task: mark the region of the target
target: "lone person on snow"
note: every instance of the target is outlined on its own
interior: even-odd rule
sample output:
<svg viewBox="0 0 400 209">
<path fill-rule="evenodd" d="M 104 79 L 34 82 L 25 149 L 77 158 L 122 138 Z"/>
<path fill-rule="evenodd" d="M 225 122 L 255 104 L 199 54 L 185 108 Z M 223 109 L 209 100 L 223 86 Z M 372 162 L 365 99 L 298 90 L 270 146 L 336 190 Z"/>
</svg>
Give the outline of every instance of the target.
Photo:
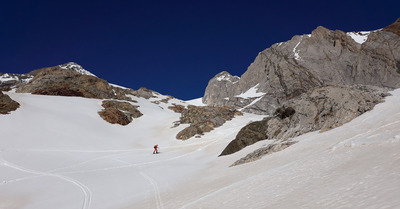
<svg viewBox="0 0 400 209">
<path fill-rule="evenodd" d="M 154 154 L 158 154 L 158 145 L 157 143 L 154 147 L 153 155 Z"/>
</svg>

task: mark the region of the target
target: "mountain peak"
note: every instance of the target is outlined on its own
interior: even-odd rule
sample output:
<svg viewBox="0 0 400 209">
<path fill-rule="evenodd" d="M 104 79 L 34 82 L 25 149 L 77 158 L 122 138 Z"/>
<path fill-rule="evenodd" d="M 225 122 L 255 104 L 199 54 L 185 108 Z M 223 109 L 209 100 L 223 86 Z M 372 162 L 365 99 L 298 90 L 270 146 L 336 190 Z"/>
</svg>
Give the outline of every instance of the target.
<svg viewBox="0 0 400 209">
<path fill-rule="evenodd" d="M 86 70 L 80 65 L 74 62 L 70 62 L 66 63 L 58 66 L 63 69 L 67 69 L 75 71 L 84 75 L 88 75 L 97 77 L 97 76 Z"/>
</svg>

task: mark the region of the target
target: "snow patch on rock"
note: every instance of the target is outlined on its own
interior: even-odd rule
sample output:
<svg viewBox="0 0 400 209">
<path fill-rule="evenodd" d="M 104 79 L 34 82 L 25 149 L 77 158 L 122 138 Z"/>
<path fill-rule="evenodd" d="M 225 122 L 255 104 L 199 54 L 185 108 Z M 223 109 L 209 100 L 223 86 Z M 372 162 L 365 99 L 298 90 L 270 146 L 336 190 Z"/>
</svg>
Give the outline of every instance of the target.
<svg viewBox="0 0 400 209">
<path fill-rule="evenodd" d="M 354 41 L 360 44 L 362 44 L 367 40 L 369 35 L 372 32 L 368 31 L 360 31 L 358 32 L 348 32 L 347 35 L 351 37 Z"/>
<path fill-rule="evenodd" d="M 237 95 L 234 97 L 238 97 L 246 99 L 252 98 L 261 97 L 265 95 L 265 93 L 261 92 L 257 92 L 258 90 L 258 85 L 260 84 L 258 84 L 253 87 L 249 89 L 245 92 L 240 94 L 241 95 Z"/>
<path fill-rule="evenodd" d="M 67 63 L 59 66 L 63 69 L 67 69 L 75 71 L 80 73 L 84 75 L 88 75 L 97 77 L 97 76 L 86 70 L 81 66 L 78 64 L 73 62 L 69 62 Z"/>
</svg>

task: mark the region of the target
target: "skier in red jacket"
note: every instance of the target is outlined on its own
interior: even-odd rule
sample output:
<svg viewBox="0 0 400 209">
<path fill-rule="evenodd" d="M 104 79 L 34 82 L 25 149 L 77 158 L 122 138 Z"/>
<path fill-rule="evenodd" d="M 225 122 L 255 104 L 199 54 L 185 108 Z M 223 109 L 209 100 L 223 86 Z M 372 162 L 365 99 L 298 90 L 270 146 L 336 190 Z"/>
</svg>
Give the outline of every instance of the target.
<svg viewBox="0 0 400 209">
<path fill-rule="evenodd" d="M 158 154 L 158 145 L 157 143 L 154 147 L 153 155 L 154 154 Z"/>
</svg>

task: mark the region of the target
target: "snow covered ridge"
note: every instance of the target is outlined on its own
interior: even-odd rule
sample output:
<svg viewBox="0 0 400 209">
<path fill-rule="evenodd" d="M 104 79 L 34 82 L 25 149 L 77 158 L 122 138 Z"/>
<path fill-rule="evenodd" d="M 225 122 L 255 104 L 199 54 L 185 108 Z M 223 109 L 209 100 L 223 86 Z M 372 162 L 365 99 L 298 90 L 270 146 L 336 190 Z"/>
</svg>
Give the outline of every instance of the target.
<svg viewBox="0 0 400 209">
<path fill-rule="evenodd" d="M 11 85 L 16 83 L 19 82 L 24 83 L 28 83 L 33 77 L 32 75 L 22 74 L 23 75 L 17 74 L 12 74 L 6 73 L 2 75 L 0 75 L 0 84 L 9 84 Z M 0 86 L 1 88 L 1 85 Z"/>
<path fill-rule="evenodd" d="M 2 75 L 0 75 L 0 82 L 4 82 L 16 80 L 20 80 L 19 79 L 16 75 L 14 75 L 6 73 Z"/>
<path fill-rule="evenodd" d="M 97 76 L 86 70 L 81 66 L 78 64 L 73 62 L 69 62 L 67 63 L 62 65 L 58 65 L 63 69 L 67 69 L 75 71 L 80 73 L 84 75 L 88 75 L 97 77 Z"/>
</svg>

